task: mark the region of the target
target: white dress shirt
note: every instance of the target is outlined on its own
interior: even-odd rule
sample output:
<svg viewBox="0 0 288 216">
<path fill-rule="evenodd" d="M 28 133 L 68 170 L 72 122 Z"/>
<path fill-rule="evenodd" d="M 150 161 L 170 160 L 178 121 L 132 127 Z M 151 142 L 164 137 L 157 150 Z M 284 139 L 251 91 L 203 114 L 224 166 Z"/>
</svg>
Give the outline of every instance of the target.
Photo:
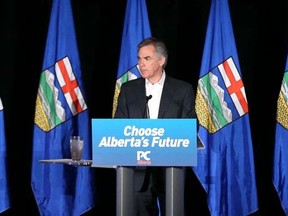
<svg viewBox="0 0 288 216">
<path fill-rule="evenodd" d="M 158 117 L 159 110 L 161 97 L 165 79 L 166 75 L 164 70 L 162 76 L 159 81 L 153 84 L 146 79 L 146 96 L 152 95 L 152 97 L 148 102 L 148 106 L 150 117 L 150 119 L 157 119 Z"/>
</svg>

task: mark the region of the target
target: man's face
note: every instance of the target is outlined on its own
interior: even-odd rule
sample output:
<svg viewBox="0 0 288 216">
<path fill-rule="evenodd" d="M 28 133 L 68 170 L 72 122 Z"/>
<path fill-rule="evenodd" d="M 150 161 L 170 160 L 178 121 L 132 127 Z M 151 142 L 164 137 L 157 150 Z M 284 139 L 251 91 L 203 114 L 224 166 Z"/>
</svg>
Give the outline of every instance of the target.
<svg viewBox="0 0 288 216">
<path fill-rule="evenodd" d="M 163 66 L 165 61 L 165 57 L 161 57 L 157 54 L 155 49 L 153 45 L 148 45 L 141 48 L 140 49 L 138 53 L 138 64 L 141 75 L 143 78 L 147 78 L 150 82 L 154 83 L 158 81 L 161 77 L 162 76 Z"/>
</svg>

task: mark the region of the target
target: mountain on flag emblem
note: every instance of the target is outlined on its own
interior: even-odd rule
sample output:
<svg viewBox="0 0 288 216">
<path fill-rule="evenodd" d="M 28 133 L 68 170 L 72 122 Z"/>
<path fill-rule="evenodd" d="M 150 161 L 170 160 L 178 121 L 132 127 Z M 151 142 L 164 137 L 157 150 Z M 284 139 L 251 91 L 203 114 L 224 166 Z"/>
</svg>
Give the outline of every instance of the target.
<svg viewBox="0 0 288 216">
<path fill-rule="evenodd" d="M 199 101 L 196 104 L 197 116 L 201 125 L 207 129 L 210 133 L 214 133 L 233 121 L 239 118 L 248 112 L 248 106 L 245 92 L 243 83 L 238 70 L 236 66 L 232 57 L 230 57 L 218 65 L 214 68 L 212 68 L 210 72 L 201 77 L 198 82 L 198 87 L 196 97 L 196 101 Z"/>
<path fill-rule="evenodd" d="M 47 132 L 69 119 L 88 108 L 84 99 L 73 70 L 72 66 L 68 57 L 66 57 L 56 62 L 54 66 L 52 66 L 44 70 L 41 74 L 37 97 L 36 101 L 35 120 L 35 124 L 43 130 Z"/>
</svg>

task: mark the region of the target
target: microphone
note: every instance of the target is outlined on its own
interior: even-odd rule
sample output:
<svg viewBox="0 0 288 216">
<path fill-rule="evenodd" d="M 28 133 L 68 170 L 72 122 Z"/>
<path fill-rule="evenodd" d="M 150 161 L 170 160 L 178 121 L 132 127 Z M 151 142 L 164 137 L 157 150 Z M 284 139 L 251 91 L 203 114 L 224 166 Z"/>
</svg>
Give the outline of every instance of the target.
<svg viewBox="0 0 288 216">
<path fill-rule="evenodd" d="M 150 96 L 146 96 L 146 105 L 148 102 L 152 97 L 152 95 L 148 95 Z"/>
<path fill-rule="evenodd" d="M 148 102 L 152 97 L 152 95 L 147 96 L 145 97 L 146 101 L 145 106 L 143 117 L 143 118 L 147 118 L 150 119 L 149 109 Z"/>
</svg>

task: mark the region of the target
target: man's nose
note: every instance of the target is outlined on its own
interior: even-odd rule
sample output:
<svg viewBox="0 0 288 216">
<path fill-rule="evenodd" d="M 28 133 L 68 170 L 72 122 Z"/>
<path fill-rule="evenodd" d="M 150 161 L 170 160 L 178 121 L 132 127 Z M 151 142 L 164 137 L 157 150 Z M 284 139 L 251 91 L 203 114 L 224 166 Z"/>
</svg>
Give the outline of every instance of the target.
<svg viewBox="0 0 288 216">
<path fill-rule="evenodd" d="M 140 66 L 144 65 L 144 61 L 140 59 L 138 61 L 138 65 Z"/>
</svg>

